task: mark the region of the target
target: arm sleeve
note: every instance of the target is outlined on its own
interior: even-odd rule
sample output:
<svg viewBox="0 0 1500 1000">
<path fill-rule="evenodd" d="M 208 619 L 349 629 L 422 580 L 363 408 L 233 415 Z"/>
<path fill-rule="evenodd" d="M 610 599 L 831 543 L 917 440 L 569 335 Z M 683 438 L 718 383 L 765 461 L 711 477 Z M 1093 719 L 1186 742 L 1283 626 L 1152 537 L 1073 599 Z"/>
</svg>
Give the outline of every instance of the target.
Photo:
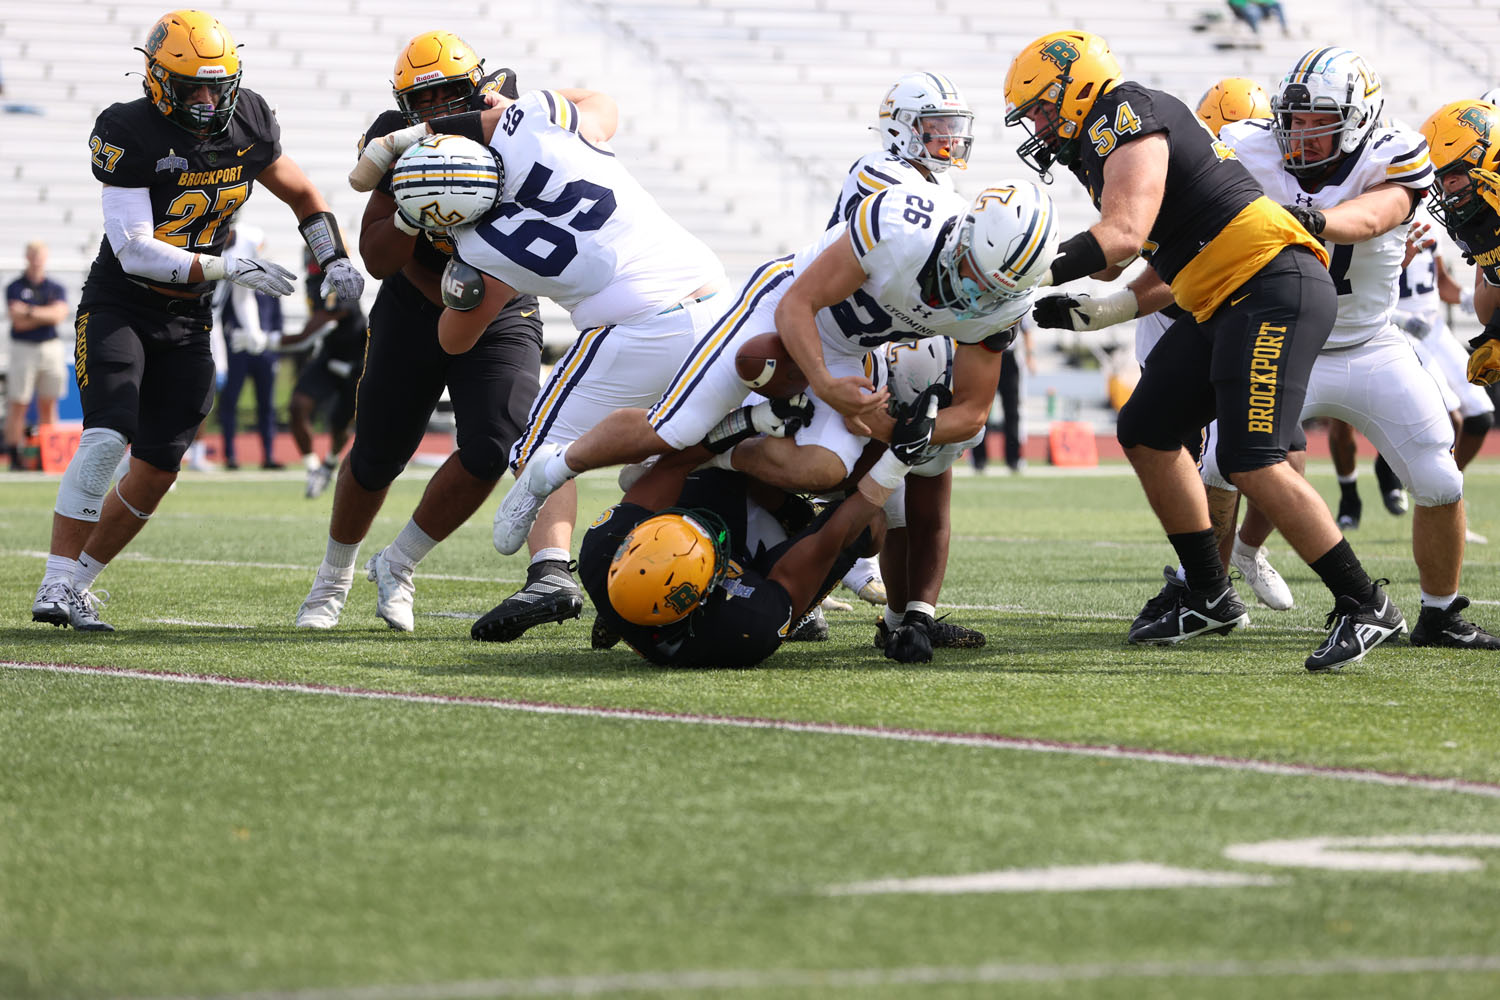
<svg viewBox="0 0 1500 1000">
<path fill-rule="evenodd" d="M 197 255 L 154 238 L 149 190 L 145 188 L 125 188 L 106 185 L 101 192 L 106 235 L 123 270 L 129 274 L 167 283 L 188 283 L 190 269 Z"/>
</svg>

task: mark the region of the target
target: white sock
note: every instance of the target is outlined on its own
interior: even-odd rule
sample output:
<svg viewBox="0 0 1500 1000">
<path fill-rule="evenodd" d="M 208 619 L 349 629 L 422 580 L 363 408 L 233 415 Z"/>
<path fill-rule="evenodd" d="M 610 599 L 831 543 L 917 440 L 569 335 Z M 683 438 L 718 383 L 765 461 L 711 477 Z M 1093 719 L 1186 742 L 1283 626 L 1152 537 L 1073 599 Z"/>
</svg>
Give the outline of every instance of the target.
<svg viewBox="0 0 1500 1000">
<path fill-rule="evenodd" d="M 95 581 L 108 564 L 97 560 L 82 551 L 76 563 L 76 569 L 73 575 L 73 582 L 76 590 L 81 591 L 88 589 Z"/>
<path fill-rule="evenodd" d="M 1186 584 L 1185 567 L 1181 564 L 1179 564 L 1175 572 L 1176 579 Z"/>
<path fill-rule="evenodd" d="M 546 561 L 559 561 L 565 563 L 569 562 L 569 551 L 560 547 L 547 547 L 539 550 L 532 556 L 529 565 L 533 565 Z"/>
<path fill-rule="evenodd" d="M 1355 482 L 1358 478 L 1358 470 L 1356 469 L 1355 471 L 1347 476 L 1341 475 L 1336 476 L 1338 482 L 1342 484 Z"/>
<path fill-rule="evenodd" d="M 915 601 L 908 601 L 906 608 L 907 613 L 915 611 L 919 611 L 933 618 L 937 617 L 935 606 L 923 602 Z"/>
<path fill-rule="evenodd" d="M 1421 605 L 1424 607 L 1431 607 L 1439 609 L 1446 609 L 1459 596 L 1456 592 L 1452 594 L 1444 596 L 1439 596 L 1430 594 L 1423 589 L 1421 592 Z"/>
<path fill-rule="evenodd" d="M 883 613 L 883 618 L 888 629 L 893 630 L 900 627 L 902 619 L 901 615 L 893 610 L 890 606 L 887 606 Z"/>
<path fill-rule="evenodd" d="M 438 543 L 418 526 L 414 519 L 410 519 L 400 532 L 388 551 L 387 559 L 395 556 L 395 561 L 401 562 L 410 567 L 415 567 Z"/>
<path fill-rule="evenodd" d="M 570 480 L 580 474 L 571 468 L 566 461 L 566 447 L 549 458 L 544 470 L 549 488 L 554 491 Z"/>
<path fill-rule="evenodd" d="M 310 472 L 314 471 L 320 466 L 321 462 L 315 453 L 311 452 L 303 456 L 303 462 L 306 470 Z"/>
<path fill-rule="evenodd" d="M 1254 560 L 1259 550 L 1259 546 L 1249 546 L 1236 535 L 1233 546 L 1233 557 L 1238 557 L 1244 559 Z"/>
<path fill-rule="evenodd" d="M 79 565 L 77 560 L 57 555 L 48 555 L 42 583 L 66 582 L 71 584 L 78 571 Z"/>
<path fill-rule="evenodd" d="M 330 537 L 328 543 L 322 568 L 330 571 L 324 575 L 338 577 L 352 577 L 355 563 L 361 543 L 338 543 Z"/>
<path fill-rule="evenodd" d="M 734 449 L 714 455 L 697 468 L 711 468 L 720 469 L 728 471 L 735 471 L 732 459 Z"/>
</svg>

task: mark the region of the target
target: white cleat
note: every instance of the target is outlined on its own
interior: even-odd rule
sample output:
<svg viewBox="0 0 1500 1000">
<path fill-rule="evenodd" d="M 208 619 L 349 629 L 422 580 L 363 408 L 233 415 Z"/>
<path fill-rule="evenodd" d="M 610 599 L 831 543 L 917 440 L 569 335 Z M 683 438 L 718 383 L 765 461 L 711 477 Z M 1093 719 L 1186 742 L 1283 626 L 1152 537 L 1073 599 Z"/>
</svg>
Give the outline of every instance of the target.
<svg viewBox="0 0 1500 1000">
<path fill-rule="evenodd" d="M 853 605 L 847 602 L 841 600 L 830 594 L 821 601 L 820 608 L 825 611 L 853 611 Z"/>
<path fill-rule="evenodd" d="M 405 632 L 414 632 L 413 602 L 414 598 L 413 568 L 390 560 L 387 553 L 390 549 L 381 549 L 367 563 L 368 579 L 377 585 L 377 613 L 392 629 Z"/>
<path fill-rule="evenodd" d="M 330 467 L 322 464 L 307 470 L 306 475 L 305 498 L 310 499 L 315 499 L 325 491 L 331 482 L 333 471 Z"/>
<path fill-rule="evenodd" d="M 493 545 L 499 553 L 507 555 L 517 552 L 528 536 L 539 511 L 552 490 L 547 483 L 545 468 L 548 462 L 560 449 L 560 445 L 548 444 L 538 448 L 503 499 L 495 514 L 493 530 Z"/>
<path fill-rule="evenodd" d="M 69 606 L 75 598 L 71 587 L 66 581 L 56 580 L 51 582 L 43 582 L 36 592 L 32 609 L 33 621 L 47 623 L 57 626 L 65 626 L 70 624 Z"/>
<path fill-rule="evenodd" d="M 1488 537 L 1471 529 L 1466 527 L 1465 532 L 1465 540 L 1467 544 L 1472 544 L 1481 545 L 1488 544 Z"/>
<path fill-rule="evenodd" d="M 331 629 L 337 626 L 342 609 L 353 581 L 353 571 L 351 567 L 347 576 L 327 577 L 320 573 L 316 576 L 312 589 L 297 612 L 295 623 L 297 628 Z"/>
<path fill-rule="evenodd" d="M 1281 575 L 1269 564 L 1263 545 L 1250 553 L 1244 552 L 1238 542 L 1231 556 L 1231 566 L 1239 570 L 1260 603 L 1274 610 L 1288 610 L 1294 606 L 1294 598 Z"/>
</svg>

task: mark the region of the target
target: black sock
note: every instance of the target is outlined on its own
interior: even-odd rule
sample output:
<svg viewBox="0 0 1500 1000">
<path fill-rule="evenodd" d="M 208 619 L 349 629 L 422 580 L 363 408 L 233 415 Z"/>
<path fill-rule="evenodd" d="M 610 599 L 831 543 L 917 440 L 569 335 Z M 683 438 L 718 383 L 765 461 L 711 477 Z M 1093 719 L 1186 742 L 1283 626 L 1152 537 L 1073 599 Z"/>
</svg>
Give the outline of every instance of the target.
<svg viewBox="0 0 1500 1000">
<path fill-rule="evenodd" d="M 1168 539 L 1176 551 L 1184 570 L 1187 585 L 1191 590 L 1218 595 L 1229 585 L 1228 577 L 1220 558 L 1218 544 L 1211 528 L 1200 531 L 1168 535 Z"/>
<path fill-rule="evenodd" d="M 1335 597 L 1351 596 L 1363 603 L 1373 595 L 1375 587 L 1346 539 L 1341 539 L 1339 543 L 1309 565 Z"/>
<path fill-rule="evenodd" d="M 1350 503 L 1357 503 L 1360 501 L 1357 481 L 1350 481 L 1348 482 L 1340 482 L 1341 498 Z"/>
<path fill-rule="evenodd" d="M 1386 461 L 1383 456 L 1377 456 L 1375 464 L 1375 473 L 1383 494 L 1387 494 L 1393 491 L 1400 490 L 1404 488 L 1402 483 Z"/>
</svg>

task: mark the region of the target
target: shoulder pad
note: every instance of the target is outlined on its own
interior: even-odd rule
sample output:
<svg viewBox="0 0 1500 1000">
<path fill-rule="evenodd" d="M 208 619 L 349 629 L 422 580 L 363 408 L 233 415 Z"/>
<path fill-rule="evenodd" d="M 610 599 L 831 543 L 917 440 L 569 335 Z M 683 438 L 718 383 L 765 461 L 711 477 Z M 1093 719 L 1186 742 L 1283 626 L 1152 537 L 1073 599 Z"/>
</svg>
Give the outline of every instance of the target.
<svg viewBox="0 0 1500 1000">
<path fill-rule="evenodd" d="M 1368 155 L 1371 166 L 1384 169 L 1384 180 L 1404 186 L 1425 191 L 1432 181 L 1434 172 L 1431 164 L 1427 143 L 1421 134 L 1404 128 L 1380 128 L 1371 135 Z"/>
</svg>

